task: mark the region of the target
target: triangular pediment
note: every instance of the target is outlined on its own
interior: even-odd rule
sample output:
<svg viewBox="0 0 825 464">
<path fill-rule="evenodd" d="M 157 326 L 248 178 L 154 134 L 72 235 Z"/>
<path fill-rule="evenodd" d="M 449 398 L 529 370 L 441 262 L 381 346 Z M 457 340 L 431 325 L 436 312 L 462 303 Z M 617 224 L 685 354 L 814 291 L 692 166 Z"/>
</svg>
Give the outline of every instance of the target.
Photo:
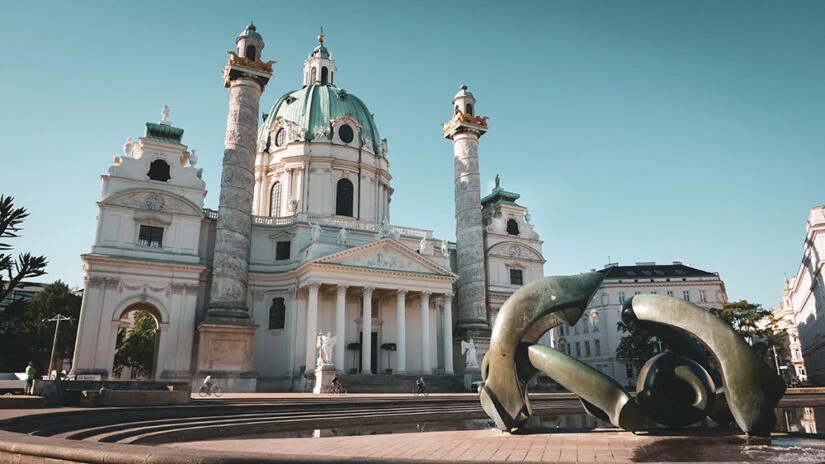
<svg viewBox="0 0 825 464">
<path fill-rule="evenodd" d="M 432 275 L 458 277 L 447 269 L 433 262 L 391 238 L 385 238 L 356 247 L 355 247 L 316 259 L 314 263 L 356 268 Z"/>
</svg>

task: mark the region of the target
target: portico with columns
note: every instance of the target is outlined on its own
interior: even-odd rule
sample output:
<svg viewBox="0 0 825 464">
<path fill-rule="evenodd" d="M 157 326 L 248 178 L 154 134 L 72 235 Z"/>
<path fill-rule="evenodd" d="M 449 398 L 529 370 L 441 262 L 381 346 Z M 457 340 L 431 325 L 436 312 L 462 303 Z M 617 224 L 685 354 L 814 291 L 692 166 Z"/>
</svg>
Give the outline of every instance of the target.
<svg viewBox="0 0 825 464">
<path fill-rule="evenodd" d="M 386 238 L 352 248 L 308 262 L 298 269 L 297 313 L 303 315 L 303 327 L 298 329 L 303 349 L 295 350 L 306 372 L 315 369 L 317 354 L 316 340 L 320 332 L 335 337 L 332 360 L 339 371 L 368 375 L 382 373 L 391 366 L 395 373 L 430 374 L 434 372 L 453 373 L 452 340 L 452 287 L 456 275 L 390 238 Z M 381 344 L 396 343 L 395 360 L 389 360 L 381 352 Z M 357 356 L 347 355 L 347 346 L 358 342 Z"/>
</svg>

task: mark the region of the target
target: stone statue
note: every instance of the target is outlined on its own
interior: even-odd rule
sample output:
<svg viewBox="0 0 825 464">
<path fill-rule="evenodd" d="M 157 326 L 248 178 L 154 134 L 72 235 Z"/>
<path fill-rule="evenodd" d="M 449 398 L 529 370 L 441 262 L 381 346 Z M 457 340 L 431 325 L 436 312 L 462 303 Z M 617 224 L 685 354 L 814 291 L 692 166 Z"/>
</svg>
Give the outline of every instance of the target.
<svg viewBox="0 0 825 464">
<path fill-rule="evenodd" d="M 385 216 L 381 223 L 381 225 L 377 233 L 376 234 L 376 239 L 378 239 L 390 236 L 390 225 L 388 220 Z"/>
<path fill-rule="evenodd" d="M 336 243 L 340 245 L 346 245 L 347 239 L 347 232 L 345 227 L 342 227 L 339 232 Z"/>
<path fill-rule="evenodd" d="M 288 203 L 288 207 L 289 211 L 294 213 L 296 211 L 298 202 L 294 199 L 290 199 Z"/>
<path fill-rule="evenodd" d="M 530 223 L 531 217 L 530 212 L 529 214 L 529 209 L 525 209 L 524 213 L 524 217 L 525 223 Z"/>
<path fill-rule="evenodd" d="M 325 335 L 323 332 L 319 332 L 316 343 L 316 346 L 319 350 L 319 355 L 316 363 L 318 367 L 325 365 L 333 364 L 332 357 L 334 345 L 337 337 L 333 337 L 328 331 Z"/>
<path fill-rule="evenodd" d="M 449 253 L 448 242 L 445 238 L 441 243 L 440 250 L 441 248 L 441 253 L 444 258 L 449 257 Z"/>
<path fill-rule="evenodd" d="M 497 174 L 495 178 L 495 188 L 498 189 L 500 188 L 500 178 L 498 174 Z"/>
<path fill-rule="evenodd" d="M 426 237 L 423 237 L 420 242 L 419 245 L 419 253 L 423 255 L 424 254 L 426 253 L 427 243 Z"/>
<path fill-rule="evenodd" d="M 317 223 L 314 224 L 310 223 L 311 228 L 312 226 L 311 237 L 311 243 L 316 243 L 319 241 L 322 230 L 319 224 Z"/>
<path fill-rule="evenodd" d="M 169 123 L 168 119 L 170 114 L 170 107 L 166 105 L 164 105 L 162 110 L 161 112 L 162 116 L 161 123 Z"/>
<path fill-rule="evenodd" d="M 467 342 L 462 340 L 461 344 L 462 354 L 465 355 L 465 368 L 470 369 L 478 369 L 479 367 L 477 356 L 476 346 L 472 338 L 469 338 Z"/>
<path fill-rule="evenodd" d="M 328 129 L 322 126 L 317 126 L 314 130 L 314 140 L 328 139 L 328 135 L 329 133 Z"/>
<path fill-rule="evenodd" d="M 189 157 L 189 162 L 191 166 L 195 166 L 197 164 L 198 160 L 198 158 L 196 154 L 196 149 L 193 148 Z"/>
<path fill-rule="evenodd" d="M 388 152 L 388 148 L 387 139 L 382 139 L 379 146 L 379 153 L 377 153 L 381 156 L 386 156 Z"/>
<path fill-rule="evenodd" d="M 123 146 L 124 156 L 128 157 L 132 157 L 133 155 L 134 144 L 131 137 L 127 137 L 127 141 L 126 142 Z"/>
</svg>

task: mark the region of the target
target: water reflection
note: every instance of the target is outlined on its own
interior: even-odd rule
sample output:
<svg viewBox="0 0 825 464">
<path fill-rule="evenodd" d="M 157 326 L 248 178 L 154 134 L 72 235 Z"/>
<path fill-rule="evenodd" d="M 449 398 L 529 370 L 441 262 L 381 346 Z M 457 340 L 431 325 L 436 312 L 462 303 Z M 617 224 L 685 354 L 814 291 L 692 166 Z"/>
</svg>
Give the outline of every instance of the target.
<svg viewBox="0 0 825 464">
<path fill-rule="evenodd" d="M 339 436 L 352 436 L 403 433 L 415 433 L 439 431 L 483 430 L 495 428 L 492 419 L 477 419 L 403 423 L 376 425 L 356 425 L 343 427 L 297 430 L 246 436 L 245 438 L 319 438 Z M 578 414 L 534 415 L 528 421 L 528 428 L 537 433 L 544 433 L 556 431 L 582 431 L 615 427 L 611 424 L 584 413 Z M 825 427 L 817 425 L 817 417 L 821 421 L 825 421 L 825 407 L 806 407 L 802 408 L 776 408 L 777 425 L 776 432 L 818 434 L 818 428 Z M 692 428 L 712 428 L 717 427 L 709 418 L 701 423 Z M 651 428 L 657 428 L 652 423 Z"/>
</svg>

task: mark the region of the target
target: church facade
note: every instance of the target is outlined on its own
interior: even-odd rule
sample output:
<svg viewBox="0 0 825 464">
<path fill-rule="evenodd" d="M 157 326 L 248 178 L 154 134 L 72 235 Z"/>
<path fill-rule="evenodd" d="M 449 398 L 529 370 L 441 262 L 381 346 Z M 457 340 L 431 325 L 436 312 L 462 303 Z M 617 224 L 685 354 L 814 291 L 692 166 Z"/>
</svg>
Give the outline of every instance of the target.
<svg viewBox="0 0 825 464">
<path fill-rule="evenodd" d="M 111 378 L 118 334 L 138 309 L 154 315 L 158 328 L 152 379 L 160 381 L 199 381 L 209 373 L 233 391 L 301 391 L 319 363 L 319 335 L 323 335 L 329 363 L 340 372 L 370 375 L 384 372 L 445 375 L 478 374 L 475 364 L 460 352 L 472 337 L 479 363 L 486 350 L 492 321 L 504 300 L 522 285 L 543 277 L 542 243 L 516 193 L 502 189 L 497 177 L 494 191 L 481 198 L 478 149 L 480 137 L 487 131 L 486 117 L 476 116 L 474 96 L 463 85 L 452 102 L 442 136 L 452 141 L 454 154 L 456 242 L 439 238 L 426 228 L 391 223 L 390 151 L 365 103 L 336 83 L 337 68 L 324 43 L 323 35 L 300 71 L 302 87 L 283 94 L 261 119 L 260 97 L 272 74 L 272 63 L 261 60 L 264 40 L 251 23 L 236 40 L 237 52 L 231 52 L 222 80 L 230 94 L 218 211 L 203 209 L 206 189 L 196 155 L 183 144 L 183 130 L 170 122 L 167 108 L 160 123 L 146 123 L 145 136 L 127 145 L 104 176 L 97 231 L 90 253 L 84 255 L 85 289 L 71 373 Z"/>
</svg>

